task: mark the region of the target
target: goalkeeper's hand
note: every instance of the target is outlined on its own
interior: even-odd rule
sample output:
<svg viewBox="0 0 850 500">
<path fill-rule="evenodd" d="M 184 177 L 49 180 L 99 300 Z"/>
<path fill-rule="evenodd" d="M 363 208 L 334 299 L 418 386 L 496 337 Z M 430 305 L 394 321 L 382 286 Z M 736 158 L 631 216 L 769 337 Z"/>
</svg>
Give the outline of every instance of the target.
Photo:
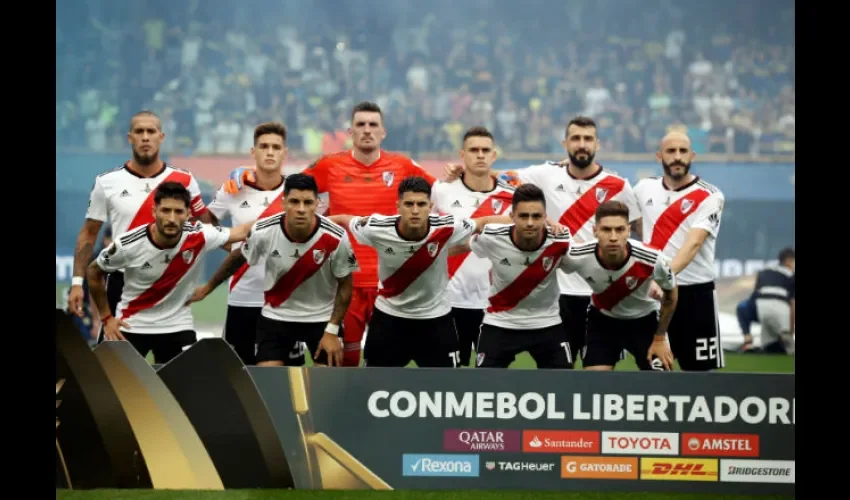
<svg viewBox="0 0 850 500">
<path fill-rule="evenodd" d="M 518 187 L 521 183 L 518 174 L 515 170 L 509 170 L 500 172 L 498 179 L 514 187 Z"/>
<path fill-rule="evenodd" d="M 239 166 L 230 173 L 228 180 L 223 183 L 222 188 L 227 194 L 236 194 L 243 188 L 246 182 L 256 182 L 255 168 L 251 167 Z"/>
</svg>

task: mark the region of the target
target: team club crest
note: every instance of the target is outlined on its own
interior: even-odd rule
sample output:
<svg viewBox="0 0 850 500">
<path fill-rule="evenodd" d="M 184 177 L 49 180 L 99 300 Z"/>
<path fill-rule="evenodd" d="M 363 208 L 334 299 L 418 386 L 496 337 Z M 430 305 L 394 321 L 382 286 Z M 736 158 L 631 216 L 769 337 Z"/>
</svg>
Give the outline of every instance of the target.
<svg viewBox="0 0 850 500">
<path fill-rule="evenodd" d="M 606 188 L 598 188 L 597 186 L 595 194 L 597 202 L 601 204 L 602 203 L 604 202 L 608 193 L 608 189 Z"/>
<path fill-rule="evenodd" d="M 625 282 L 628 288 L 630 289 L 634 289 L 637 284 L 637 278 L 632 276 L 629 276 L 625 278 Z"/>
<path fill-rule="evenodd" d="M 491 204 L 493 211 L 493 212 L 497 214 L 501 212 L 501 207 L 502 209 L 503 204 L 502 200 L 497 199 L 493 199 L 492 201 L 491 199 Z"/>
<path fill-rule="evenodd" d="M 313 250 L 313 258 L 315 263 L 317 264 L 321 264 L 325 258 L 325 254 L 324 250 Z"/>
<path fill-rule="evenodd" d="M 688 213 L 693 206 L 695 201 L 687 199 L 682 202 L 681 206 L 681 210 L 683 214 Z"/>
<path fill-rule="evenodd" d="M 181 253 L 184 263 L 188 265 L 192 263 L 194 258 L 194 252 L 191 250 L 187 250 Z"/>
<path fill-rule="evenodd" d="M 432 242 L 427 244 L 427 250 L 429 255 L 433 258 L 436 256 L 438 251 L 439 247 L 438 243 L 434 242 Z"/>
<path fill-rule="evenodd" d="M 553 262 L 553 258 L 551 257 L 544 257 L 542 260 L 542 264 L 545 271 L 548 272 L 552 267 Z"/>
<path fill-rule="evenodd" d="M 382 173 L 382 177 L 383 181 L 388 187 L 392 185 L 393 183 L 394 178 L 394 174 L 395 173 L 386 171 Z"/>
</svg>

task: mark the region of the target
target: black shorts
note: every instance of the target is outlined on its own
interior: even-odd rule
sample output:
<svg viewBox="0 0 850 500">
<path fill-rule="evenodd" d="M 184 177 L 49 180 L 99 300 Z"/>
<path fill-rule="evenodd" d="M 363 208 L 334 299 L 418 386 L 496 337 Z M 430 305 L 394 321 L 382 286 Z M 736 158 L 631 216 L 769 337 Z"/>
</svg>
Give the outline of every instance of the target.
<svg viewBox="0 0 850 500">
<path fill-rule="evenodd" d="M 249 307 L 228 305 L 223 337 L 233 348 L 244 364 L 249 366 L 256 364 L 257 335 L 257 326 L 263 307 Z M 286 361 L 287 366 L 303 366 L 305 362 L 303 346 L 302 342 L 298 341 L 292 346 Z"/>
<path fill-rule="evenodd" d="M 116 314 L 117 307 L 120 302 L 123 291 L 124 279 L 123 273 L 119 271 L 116 271 L 108 274 L 106 280 L 106 288 L 107 302 L 111 313 L 114 317 Z M 105 332 L 102 324 L 98 336 L 97 343 L 102 343 L 105 339 Z"/>
<path fill-rule="evenodd" d="M 668 335 L 671 349 L 682 371 L 705 371 L 725 367 L 725 362 L 720 340 L 716 293 L 713 281 L 705 284 L 691 285 L 679 285 L 677 306 L 669 324 Z"/>
<path fill-rule="evenodd" d="M 564 329 L 574 360 L 584 356 L 583 350 L 586 344 L 586 331 L 587 311 L 590 304 L 590 296 L 577 296 L 561 294 L 559 298 L 559 304 L 562 327 Z"/>
<path fill-rule="evenodd" d="M 540 329 L 516 330 L 507 329 L 491 325 L 485 324 L 481 326 L 481 334 L 479 338 L 476 366 L 480 368 L 508 368 L 518 354 L 526 350 L 535 361 L 538 369 L 571 369 L 573 365 L 572 355 L 561 324 Z"/>
<path fill-rule="evenodd" d="M 297 362 L 297 358 L 292 358 L 293 352 L 293 345 L 298 346 L 302 342 L 306 343 L 309 352 L 315 354 L 318 346 L 324 334 L 327 322 L 305 323 L 274 320 L 261 316 L 257 322 L 256 335 L 257 342 L 256 363 L 267 361 L 281 361 L 287 366 L 302 366 L 304 362 L 303 353 L 301 356 L 300 365 L 296 365 L 293 361 Z M 322 351 L 318 358 L 313 361 L 317 364 L 327 365 L 328 361 L 326 352 Z M 342 340 L 343 330 L 341 326 L 338 336 Z"/>
<path fill-rule="evenodd" d="M 375 308 L 369 323 L 363 357 L 365 367 L 405 367 L 413 360 L 418 367 L 438 367 L 457 368 L 459 362 L 458 341 L 451 314 L 431 319 L 410 319 L 391 316 Z"/>
<path fill-rule="evenodd" d="M 154 364 L 165 364 L 180 354 L 187 348 L 197 341 L 196 331 L 192 330 L 178 331 L 180 332 L 161 334 L 148 334 L 121 332 L 127 341 L 139 352 L 142 357 L 147 357 L 148 353 L 153 352 L 154 360 Z"/>
<path fill-rule="evenodd" d="M 484 309 L 452 308 L 452 318 L 458 339 L 459 361 L 459 366 L 469 366 L 471 357 L 471 352 L 474 345 L 477 352 L 477 342 L 484 314 Z"/>
<path fill-rule="evenodd" d="M 620 319 L 606 316 L 593 306 L 588 310 L 587 331 L 587 342 L 586 351 L 583 357 L 583 366 L 615 366 L 622 358 L 621 354 L 625 349 L 633 355 L 640 370 L 654 370 L 647 358 L 647 353 L 654 339 L 658 326 L 658 316 L 656 311 L 642 317 L 631 319 Z"/>
</svg>

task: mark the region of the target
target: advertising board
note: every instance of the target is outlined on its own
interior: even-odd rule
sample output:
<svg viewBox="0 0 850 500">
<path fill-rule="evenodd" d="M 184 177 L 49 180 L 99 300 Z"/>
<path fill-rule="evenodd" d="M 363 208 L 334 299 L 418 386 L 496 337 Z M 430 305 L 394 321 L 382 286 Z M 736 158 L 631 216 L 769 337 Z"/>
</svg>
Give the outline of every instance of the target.
<svg viewBox="0 0 850 500">
<path fill-rule="evenodd" d="M 314 489 L 521 489 L 530 490 L 688 492 L 752 494 L 793 494 L 795 477 L 795 378 L 793 374 L 731 374 L 509 370 L 484 369 L 276 368 L 241 367 L 234 351 L 221 339 L 202 339 L 165 366 L 152 367 L 126 342 L 105 342 L 92 350 L 74 330 L 67 316 L 57 309 L 57 409 L 57 476 L 65 486 L 195 489 L 277 488 Z M 88 443 L 97 443 L 106 452 L 100 466 L 117 470 L 112 474 L 86 466 Z M 235 449 L 244 460 L 233 460 Z"/>
</svg>

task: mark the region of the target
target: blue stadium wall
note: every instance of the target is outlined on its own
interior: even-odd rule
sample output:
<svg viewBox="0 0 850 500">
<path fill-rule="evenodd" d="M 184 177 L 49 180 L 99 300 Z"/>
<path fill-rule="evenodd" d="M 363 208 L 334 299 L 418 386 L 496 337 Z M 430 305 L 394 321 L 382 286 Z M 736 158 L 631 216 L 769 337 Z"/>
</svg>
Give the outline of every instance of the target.
<svg viewBox="0 0 850 500">
<path fill-rule="evenodd" d="M 722 190 L 726 196 L 723 224 L 717 244 L 717 260 L 730 264 L 722 267 L 721 274 L 734 275 L 746 273 L 746 261 L 761 262 L 773 259 L 782 247 L 795 244 L 794 164 L 726 163 L 695 164 L 694 171 Z M 56 235 L 57 281 L 70 281 L 69 259 L 73 254 L 74 244 L 88 204 L 88 195 L 95 175 L 122 164 L 126 159 L 126 155 L 74 155 L 57 157 L 56 187 Z M 660 174 L 660 168 L 656 163 L 620 162 L 603 163 L 606 168 L 626 177 L 634 184 L 642 177 Z M 213 253 L 206 263 L 206 274 L 210 276 L 225 255 Z M 527 166 L 530 162 L 514 161 L 498 161 L 497 166 L 501 169 L 518 169 Z M 203 197 L 208 203 L 214 191 L 214 185 L 202 183 Z"/>
</svg>

